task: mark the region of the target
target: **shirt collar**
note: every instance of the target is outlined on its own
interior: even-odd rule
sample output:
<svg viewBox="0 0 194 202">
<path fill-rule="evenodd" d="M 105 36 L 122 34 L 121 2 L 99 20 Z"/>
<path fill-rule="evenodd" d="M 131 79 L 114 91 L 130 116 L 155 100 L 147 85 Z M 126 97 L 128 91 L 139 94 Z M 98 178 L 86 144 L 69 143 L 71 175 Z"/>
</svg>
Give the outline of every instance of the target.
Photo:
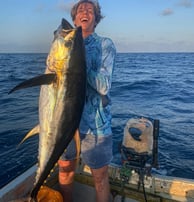
<svg viewBox="0 0 194 202">
<path fill-rule="evenodd" d="M 90 43 L 96 39 L 97 38 L 97 34 L 95 33 L 90 34 L 88 37 L 87 36 L 84 40 L 84 42 L 86 45 Z"/>
</svg>

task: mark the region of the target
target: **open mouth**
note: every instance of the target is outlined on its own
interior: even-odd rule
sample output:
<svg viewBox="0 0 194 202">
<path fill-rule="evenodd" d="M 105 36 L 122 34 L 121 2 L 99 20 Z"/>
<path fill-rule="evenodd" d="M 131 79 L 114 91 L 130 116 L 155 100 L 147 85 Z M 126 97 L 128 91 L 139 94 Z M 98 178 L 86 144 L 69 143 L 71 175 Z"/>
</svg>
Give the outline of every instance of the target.
<svg viewBox="0 0 194 202">
<path fill-rule="evenodd" d="M 79 21 L 84 22 L 88 22 L 88 18 L 83 18 Z"/>
</svg>

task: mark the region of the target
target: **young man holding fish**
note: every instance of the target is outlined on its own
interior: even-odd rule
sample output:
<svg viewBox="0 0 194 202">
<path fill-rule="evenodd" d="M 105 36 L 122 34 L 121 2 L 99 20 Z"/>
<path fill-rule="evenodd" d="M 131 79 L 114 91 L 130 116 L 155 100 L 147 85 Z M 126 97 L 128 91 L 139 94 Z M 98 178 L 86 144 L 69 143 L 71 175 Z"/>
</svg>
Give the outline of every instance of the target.
<svg viewBox="0 0 194 202">
<path fill-rule="evenodd" d="M 79 129 L 81 141 L 81 153 L 83 162 L 90 167 L 94 181 L 96 193 L 96 202 L 106 202 L 110 201 L 110 191 L 108 175 L 108 165 L 111 161 L 112 157 L 112 133 L 111 128 L 110 97 L 109 93 L 111 86 L 112 76 L 116 52 L 113 42 L 108 38 L 98 36 L 95 32 L 95 28 L 102 18 L 101 11 L 98 1 L 86 0 L 81 0 L 74 5 L 71 11 L 71 16 L 75 26 L 77 27 L 82 26 L 82 34 L 84 41 L 86 53 L 87 73 L 87 84 L 86 101 Z M 72 192 L 73 184 L 73 180 L 75 172 L 76 162 L 75 158 L 76 154 L 75 147 L 75 142 L 72 141 L 68 147 L 66 152 L 58 162 L 59 164 L 59 181 L 64 200 L 64 202 L 72 202 L 73 200 Z"/>
</svg>

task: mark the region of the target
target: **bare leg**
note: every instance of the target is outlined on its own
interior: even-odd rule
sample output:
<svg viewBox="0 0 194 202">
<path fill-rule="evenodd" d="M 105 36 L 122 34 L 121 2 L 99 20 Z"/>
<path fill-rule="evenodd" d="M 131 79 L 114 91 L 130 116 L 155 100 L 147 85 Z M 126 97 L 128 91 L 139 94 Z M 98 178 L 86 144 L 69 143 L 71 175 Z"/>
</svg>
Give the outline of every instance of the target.
<svg viewBox="0 0 194 202">
<path fill-rule="evenodd" d="M 92 174 L 93 176 L 96 192 L 96 202 L 109 202 L 110 200 L 110 189 L 108 173 L 108 166 L 104 166 L 104 167 L 97 169 L 91 169 Z"/>
<path fill-rule="evenodd" d="M 73 198 L 72 194 L 73 188 L 73 183 L 75 172 L 76 164 L 76 160 L 67 161 L 61 160 L 58 161 L 59 167 L 59 183 L 61 191 L 62 196 L 63 194 L 64 202 L 73 202 Z"/>
</svg>

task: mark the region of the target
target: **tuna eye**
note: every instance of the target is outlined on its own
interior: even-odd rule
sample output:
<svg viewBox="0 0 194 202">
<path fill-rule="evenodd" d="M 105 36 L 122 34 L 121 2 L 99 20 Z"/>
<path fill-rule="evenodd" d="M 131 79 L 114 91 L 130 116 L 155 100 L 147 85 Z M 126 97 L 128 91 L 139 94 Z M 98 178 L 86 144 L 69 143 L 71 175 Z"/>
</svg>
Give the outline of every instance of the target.
<svg viewBox="0 0 194 202">
<path fill-rule="evenodd" d="M 73 42 L 71 41 L 73 40 L 68 40 L 64 42 L 66 47 L 71 47 Z"/>
</svg>

